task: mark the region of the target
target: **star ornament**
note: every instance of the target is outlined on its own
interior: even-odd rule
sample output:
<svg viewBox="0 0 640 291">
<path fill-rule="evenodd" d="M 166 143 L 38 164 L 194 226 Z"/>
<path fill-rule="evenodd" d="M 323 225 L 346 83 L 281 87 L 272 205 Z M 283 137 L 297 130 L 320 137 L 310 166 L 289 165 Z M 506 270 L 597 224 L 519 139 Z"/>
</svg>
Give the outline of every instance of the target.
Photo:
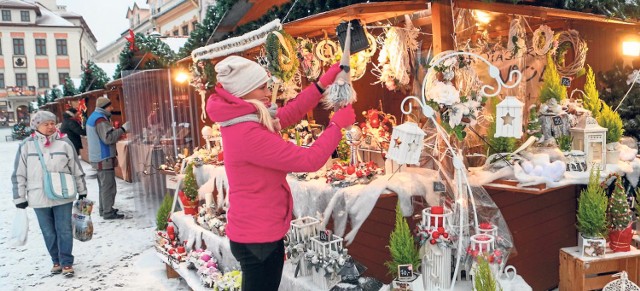
<svg viewBox="0 0 640 291">
<path fill-rule="evenodd" d="M 399 148 L 402 143 L 401 139 L 399 137 L 395 139 L 395 147 L 398 148 Z"/>
<path fill-rule="evenodd" d="M 508 113 L 505 116 L 501 117 L 503 120 L 503 124 L 506 125 L 513 125 L 513 121 L 515 118 Z"/>
</svg>

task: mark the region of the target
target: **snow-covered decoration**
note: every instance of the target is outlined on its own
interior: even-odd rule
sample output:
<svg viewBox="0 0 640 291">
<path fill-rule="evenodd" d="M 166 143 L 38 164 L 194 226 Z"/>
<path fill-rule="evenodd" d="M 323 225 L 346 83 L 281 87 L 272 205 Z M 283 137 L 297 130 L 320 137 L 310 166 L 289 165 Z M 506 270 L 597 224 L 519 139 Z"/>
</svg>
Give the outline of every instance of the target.
<svg viewBox="0 0 640 291">
<path fill-rule="evenodd" d="M 356 93 L 351 84 L 350 65 L 350 58 L 351 52 L 350 48 L 351 44 L 351 22 L 349 22 L 347 26 L 347 30 L 343 54 L 340 64 L 343 68 L 336 77 L 334 82 L 327 89 L 325 98 L 322 99 L 323 105 L 325 109 L 332 109 L 336 111 L 340 108 L 344 107 L 357 101 Z"/>
<path fill-rule="evenodd" d="M 207 206 L 200 206 L 198 216 L 196 217 L 196 221 L 199 225 L 217 235 L 222 236 L 226 236 L 226 230 L 225 232 L 227 222 L 226 214 L 222 213 L 218 213 L 218 209 L 215 204 L 211 204 Z"/>
<path fill-rule="evenodd" d="M 255 30 L 247 33 L 240 36 L 231 38 L 202 47 L 194 50 L 191 54 L 192 59 L 196 62 L 203 60 L 208 60 L 230 55 L 234 53 L 239 53 L 260 45 L 264 44 L 269 33 L 282 29 L 282 25 L 279 19 L 276 19 Z"/>
<path fill-rule="evenodd" d="M 396 118 L 392 115 L 376 109 L 370 109 L 366 111 L 363 111 L 362 114 L 365 118 L 365 122 L 360 123 L 360 127 L 362 132 L 362 136 L 360 146 L 361 149 L 365 149 L 383 152 L 386 152 L 389 148 L 391 137 L 391 131 L 396 125 Z"/>
<path fill-rule="evenodd" d="M 405 28 L 400 28 L 390 27 L 386 30 L 384 39 L 378 57 L 378 65 L 374 66 L 372 72 L 378 79 L 377 83 L 383 84 L 388 90 L 393 91 L 400 89 L 405 91 L 411 79 L 411 63 L 414 59 L 419 45 L 417 39 L 419 33 L 419 29 L 414 27 L 411 20 L 408 15 L 405 15 Z"/>
<path fill-rule="evenodd" d="M 314 51 L 315 44 L 312 39 L 304 38 L 297 38 L 297 51 L 300 58 L 300 67 L 301 67 L 303 76 L 309 81 L 313 81 L 317 80 L 320 75 L 322 71 L 322 65 L 320 60 L 315 56 Z"/>
<path fill-rule="evenodd" d="M 566 171 L 566 163 L 560 160 L 550 162 L 550 156 L 547 154 L 535 154 L 531 160 L 522 161 L 520 164 L 516 163 L 513 165 L 515 178 L 519 181 L 519 185 L 524 187 L 543 183 L 548 185 L 553 182 L 558 182 L 563 178 Z"/>
<path fill-rule="evenodd" d="M 410 164 L 419 165 L 419 161 L 424 145 L 424 136 L 426 135 L 422 129 L 414 122 L 405 122 L 404 124 L 394 127 L 390 146 L 386 157 L 400 164 Z"/>
<path fill-rule="evenodd" d="M 554 45 L 554 33 L 549 26 L 542 25 L 533 32 L 532 41 L 532 49 L 535 54 L 539 56 L 545 55 L 551 50 Z"/>
<path fill-rule="evenodd" d="M 312 282 L 323 290 L 329 290 L 333 285 L 337 284 L 340 280 L 338 273 L 349 257 L 347 253 L 347 249 L 343 248 L 343 238 L 329 233 L 327 241 L 321 241 L 319 236 L 311 238 L 311 244 L 310 248 L 305 255 L 305 260 L 307 260 L 308 266 L 311 270 Z"/>
<path fill-rule="evenodd" d="M 206 149 L 208 150 L 212 149 L 211 142 L 215 142 L 214 147 L 218 150 L 216 151 L 222 152 L 221 133 L 220 129 L 220 125 L 216 123 L 215 123 L 210 126 L 206 125 L 201 129 L 201 133 L 202 137 L 206 142 Z"/>
<path fill-rule="evenodd" d="M 520 18 L 516 18 L 511 21 L 510 26 L 508 40 L 507 48 L 513 58 L 521 58 L 527 51 L 525 39 L 526 35 L 525 30 L 522 25 Z"/>
<path fill-rule="evenodd" d="M 612 275 L 612 277 L 621 277 L 617 279 L 610 282 L 604 286 L 603 291 L 640 291 L 640 287 L 630 280 L 628 279 L 628 275 L 625 270 L 620 273 Z"/>
<path fill-rule="evenodd" d="M 214 84 L 209 83 L 209 76 L 206 75 L 205 66 L 205 62 L 194 62 L 190 68 L 191 76 L 189 83 L 199 94 L 201 98 L 201 110 L 202 112 L 200 117 L 203 122 L 207 119 L 206 108 L 206 97 L 207 90 L 211 88 Z"/>
<path fill-rule="evenodd" d="M 311 217 L 303 217 L 291 221 L 291 226 L 285 241 L 285 253 L 287 256 L 287 261 L 295 265 L 296 265 L 295 272 L 296 272 L 295 276 L 306 276 L 311 275 L 311 269 L 307 260 L 302 259 L 306 251 L 310 248 L 311 238 L 318 235 L 318 230 L 317 228 L 320 223 L 318 219 Z"/>
<path fill-rule="evenodd" d="M 326 173 L 326 180 L 329 185 L 336 187 L 345 187 L 357 184 L 368 184 L 377 175 L 383 174 L 383 169 L 377 166 L 374 161 L 362 162 L 353 165 L 347 165 L 337 161 Z"/>
<path fill-rule="evenodd" d="M 496 128 L 495 137 L 508 137 L 521 138 L 523 133 L 523 111 L 524 103 L 513 96 L 507 96 L 503 101 L 497 104 L 496 109 Z"/>
<path fill-rule="evenodd" d="M 194 172 L 198 186 L 199 200 L 205 199 L 206 205 L 215 205 L 218 210 L 228 208 L 228 193 L 229 187 L 226 175 L 225 167 L 209 164 L 202 165 L 204 166 L 194 168 Z M 216 193 L 217 199 L 214 201 L 213 193 Z"/>
<path fill-rule="evenodd" d="M 542 136 L 537 142 L 544 145 L 552 145 L 557 144 L 556 139 L 561 137 L 570 135 L 570 132 L 572 115 L 565 111 L 555 98 L 551 98 L 539 107 L 540 109 L 538 113 Z"/>
<path fill-rule="evenodd" d="M 602 171 L 607 163 L 606 156 L 606 137 L 607 129 L 599 125 L 595 119 L 589 116 L 586 116 L 581 119 L 576 127 L 570 129 L 572 138 L 572 149 L 582 151 L 586 153 L 586 162 L 589 169 L 595 166 Z"/>
<path fill-rule="evenodd" d="M 441 206 L 433 206 L 422 210 L 422 222 L 417 226 L 418 230 L 417 237 L 421 246 L 420 250 L 422 257 L 422 273 L 423 283 L 428 290 L 446 289 L 450 287 L 450 275 L 452 264 L 452 250 L 453 244 L 450 235 L 449 223 L 447 221 L 453 213 L 449 210 L 445 209 Z"/>
</svg>

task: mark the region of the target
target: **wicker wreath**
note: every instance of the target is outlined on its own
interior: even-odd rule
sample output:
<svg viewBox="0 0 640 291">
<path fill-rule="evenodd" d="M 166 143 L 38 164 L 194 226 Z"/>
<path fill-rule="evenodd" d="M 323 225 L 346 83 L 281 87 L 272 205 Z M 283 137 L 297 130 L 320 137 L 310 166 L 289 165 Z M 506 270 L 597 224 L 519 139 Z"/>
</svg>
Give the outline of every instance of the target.
<svg viewBox="0 0 640 291">
<path fill-rule="evenodd" d="M 333 41 L 327 38 L 325 38 L 317 43 L 315 50 L 316 57 L 323 62 L 324 65 L 328 65 L 336 61 L 337 57 L 341 55 L 339 46 Z"/>
<path fill-rule="evenodd" d="M 557 51 L 555 60 L 557 69 L 560 74 L 564 76 L 569 76 L 576 75 L 579 71 L 583 69 L 586 60 L 586 56 L 588 48 L 586 43 L 580 38 L 579 33 L 575 30 L 569 30 L 567 31 L 563 31 L 557 34 L 556 36 L 558 43 L 558 48 L 562 47 L 564 43 L 568 43 L 572 46 L 574 53 L 574 62 L 567 65 L 563 63 L 560 65 L 559 60 L 563 59 L 562 56 L 563 52 Z"/>
<path fill-rule="evenodd" d="M 297 41 L 298 45 L 297 46 L 298 55 L 300 62 L 300 66 L 302 70 L 303 75 L 310 81 L 316 80 L 319 76 L 322 70 L 322 66 L 321 62 L 315 55 L 314 50 L 315 44 L 312 39 L 302 38 L 298 38 Z"/>
<path fill-rule="evenodd" d="M 289 81 L 293 77 L 299 66 L 299 64 L 295 49 L 296 43 L 294 39 L 283 30 L 275 31 L 267 36 L 266 45 L 266 56 L 268 60 L 268 68 L 272 75 L 285 82 Z"/>
<path fill-rule="evenodd" d="M 533 32 L 532 42 L 532 46 L 533 52 L 537 55 L 541 56 L 547 54 L 552 47 L 554 39 L 554 33 L 549 26 L 542 25 Z M 542 39 L 544 36 L 544 40 Z"/>
</svg>

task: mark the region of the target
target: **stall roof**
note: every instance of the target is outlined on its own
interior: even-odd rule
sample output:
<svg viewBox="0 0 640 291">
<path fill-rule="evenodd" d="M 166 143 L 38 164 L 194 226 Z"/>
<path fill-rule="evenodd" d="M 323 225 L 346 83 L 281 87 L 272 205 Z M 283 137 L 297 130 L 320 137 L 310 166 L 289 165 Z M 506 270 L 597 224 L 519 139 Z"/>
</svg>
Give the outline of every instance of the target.
<svg viewBox="0 0 640 291">
<path fill-rule="evenodd" d="M 274 6 L 278 7 L 286 3 L 290 2 L 290 0 L 241 0 L 236 2 L 220 21 L 210 41 L 214 42 L 222 39 L 226 35 L 234 30 L 239 26 L 258 19 L 261 17 Z"/>
</svg>

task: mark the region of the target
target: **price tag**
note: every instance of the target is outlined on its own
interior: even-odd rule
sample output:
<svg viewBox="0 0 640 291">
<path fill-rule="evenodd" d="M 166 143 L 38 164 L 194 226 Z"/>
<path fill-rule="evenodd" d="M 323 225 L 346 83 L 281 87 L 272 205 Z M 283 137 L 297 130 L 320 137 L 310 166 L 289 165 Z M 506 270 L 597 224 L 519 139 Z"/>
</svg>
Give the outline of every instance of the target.
<svg viewBox="0 0 640 291">
<path fill-rule="evenodd" d="M 555 116 L 552 118 L 553 120 L 554 125 L 559 126 L 557 125 L 562 125 L 562 118 L 559 116 Z"/>
<path fill-rule="evenodd" d="M 398 280 L 409 280 L 413 279 L 413 273 L 412 266 L 411 264 L 408 264 L 404 265 L 398 265 Z"/>
<path fill-rule="evenodd" d="M 323 242 L 327 242 L 331 240 L 332 236 L 332 232 L 329 230 L 319 231 L 319 240 Z"/>
<path fill-rule="evenodd" d="M 562 77 L 561 80 L 561 84 L 566 87 L 570 87 L 571 85 L 571 81 L 573 80 L 569 77 Z"/>
<path fill-rule="evenodd" d="M 445 192 L 446 190 L 446 185 L 440 181 L 434 181 L 433 184 L 433 188 L 434 192 Z"/>
<path fill-rule="evenodd" d="M 367 145 L 371 145 L 372 143 L 372 137 L 368 135 L 368 136 L 365 137 L 365 142 Z"/>
</svg>

